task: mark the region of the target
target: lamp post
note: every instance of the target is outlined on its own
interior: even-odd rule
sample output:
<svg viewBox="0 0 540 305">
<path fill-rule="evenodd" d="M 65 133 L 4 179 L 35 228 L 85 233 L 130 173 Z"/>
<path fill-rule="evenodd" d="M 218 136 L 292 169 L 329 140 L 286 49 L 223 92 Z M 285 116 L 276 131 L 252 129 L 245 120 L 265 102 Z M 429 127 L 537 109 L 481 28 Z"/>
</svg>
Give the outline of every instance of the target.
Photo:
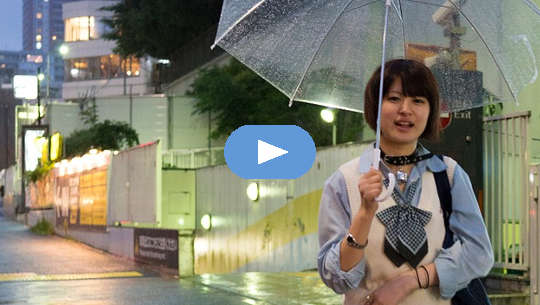
<svg viewBox="0 0 540 305">
<path fill-rule="evenodd" d="M 335 117 L 334 113 L 331 109 L 325 108 L 327 109 L 323 109 L 320 114 L 322 119 L 326 122 L 328 123 L 332 123 L 332 145 L 335 146 L 336 144 L 336 140 L 337 128 L 335 122 Z"/>
<path fill-rule="evenodd" d="M 41 125 L 41 108 L 40 110 L 41 104 L 40 83 L 44 79 L 44 75 L 45 74 L 41 73 L 41 67 L 38 67 L 37 72 L 37 100 L 38 116 L 37 121 L 38 119 L 38 125 Z"/>
<path fill-rule="evenodd" d="M 46 97 L 48 101 L 50 98 L 50 94 L 51 74 L 51 52 L 48 52 L 47 55 L 47 86 Z M 69 51 L 69 47 L 64 43 L 63 43 L 57 48 L 53 48 L 54 53 L 58 52 L 61 56 L 63 60 L 64 55 L 67 55 Z M 56 58 L 54 62 L 56 63 Z M 54 74 L 54 70 L 53 68 L 53 72 Z"/>
</svg>

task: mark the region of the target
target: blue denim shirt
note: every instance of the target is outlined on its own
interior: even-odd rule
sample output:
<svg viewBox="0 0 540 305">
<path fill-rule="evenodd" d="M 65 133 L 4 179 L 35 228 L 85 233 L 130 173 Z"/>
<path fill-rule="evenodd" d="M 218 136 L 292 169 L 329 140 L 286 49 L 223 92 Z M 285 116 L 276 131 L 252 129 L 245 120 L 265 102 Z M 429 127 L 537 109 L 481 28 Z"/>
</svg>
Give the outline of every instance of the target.
<svg viewBox="0 0 540 305">
<path fill-rule="evenodd" d="M 470 281 L 475 278 L 486 276 L 492 267 L 494 260 L 493 252 L 487 232 L 469 177 L 460 166 L 456 165 L 453 177 L 451 192 L 453 210 L 450 217 L 449 227 L 454 233 L 454 245 L 447 249 L 441 249 L 434 261 L 439 279 L 440 294 L 444 298 L 450 298 L 459 290 L 467 286 Z M 357 265 L 347 272 L 342 271 L 340 267 L 340 243 L 346 235 L 351 224 L 350 209 L 346 187 L 345 179 L 340 171 L 336 171 L 326 182 L 322 194 L 319 213 L 319 241 L 318 268 L 322 281 L 337 293 L 344 293 L 349 290 L 358 287 L 365 274 L 365 257 Z M 418 206 L 421 190 L 422 175 L 426 170 L 437 172 L 446 169 L 446 164 L 437 157 L 437 155 L 416 164 L 411 171 L 404 193 L 408 193 L 411 183 L 420 180 L 411 204 Z M 373 148 L 369 148 L 361 155 L 359 165 L 359 172 L 364 173 L 369 171 L 372 162 Z M 386 175 L 389 169 L 381 162 L 380 170 Z M 425 148 L 420 147 L 420 154 L 429 153 Z"/>
</svg>

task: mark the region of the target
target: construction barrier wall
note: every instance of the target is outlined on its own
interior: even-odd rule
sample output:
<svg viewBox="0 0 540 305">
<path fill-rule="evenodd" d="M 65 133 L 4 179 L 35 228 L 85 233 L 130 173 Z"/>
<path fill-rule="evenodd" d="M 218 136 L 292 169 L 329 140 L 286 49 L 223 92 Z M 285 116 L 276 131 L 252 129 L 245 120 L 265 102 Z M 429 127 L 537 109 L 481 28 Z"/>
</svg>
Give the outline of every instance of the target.
<svg viewBox="0 0 540 305">
<path fill-rule="evenodd" d="M 120 152 L 112 158 L 109 185 L 109 202 L 114 203 L 109 205 L 109 219 L 108 224 L 113 225 L 117 223 L 132 225 L 138 223 L 153 225 L 161 223 L 161 151 L 160 140 L 140 145 L 134 148 Z"/>
<path fill-rule="evenodd" d="M 11 218 L 15 218 L 15 211 L 16 207 L 21 199 L 21 188 L 20 181 L 17 177 L 16 172 L 16 165 L 14 165 L 4 170 L 3 180 L 2 183 L 4 186 L 3 208 L 4 214 Z"/>
<path fill-rule="evenodd" d="M 196 274 L 211 273 L 222 273 L 240 271 L 298 271 L 316 268 L 316 259 L 319 246 L 317 233 L 319 203 L 324 182 L 341 164 L 357 156 L 366 148 L 368 144 L 345 145 L 319 150 L 312 168 L 303 176 L 294 180 L 244 180 L 232 173 L 227 166 L 216 166 L 196 170 L 196 186 L 197 227 L 194 245 L 194 268 Z M 245 193 L 249 183 L 258 183 L 259 197 L 257 201 L 250 200 Z M 201 217 L 206 214 L 211 215 L 211 229 L 206 231 L 200 224 Z"/>
</svg>

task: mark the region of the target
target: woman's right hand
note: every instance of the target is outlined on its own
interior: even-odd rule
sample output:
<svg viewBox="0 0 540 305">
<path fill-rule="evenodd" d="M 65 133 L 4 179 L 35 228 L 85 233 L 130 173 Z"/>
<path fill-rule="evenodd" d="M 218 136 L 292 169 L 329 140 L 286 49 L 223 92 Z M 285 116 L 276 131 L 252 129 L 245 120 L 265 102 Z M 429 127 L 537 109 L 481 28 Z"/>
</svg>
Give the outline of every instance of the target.
<svg viewBox="0 0 540 305">
<path fill-rule="evenodd" d="M 378 170 L 371 168 L 370 171 L 361 176 L 358 183 L 358 188 L 360 192 L 362 203 L 360 209 L 363 209 L 367 212 L 374 214 L 378 208 L 378 204 L 375 198 L 381 193 L 382 189 L 382 173 Z"/>
</svg>

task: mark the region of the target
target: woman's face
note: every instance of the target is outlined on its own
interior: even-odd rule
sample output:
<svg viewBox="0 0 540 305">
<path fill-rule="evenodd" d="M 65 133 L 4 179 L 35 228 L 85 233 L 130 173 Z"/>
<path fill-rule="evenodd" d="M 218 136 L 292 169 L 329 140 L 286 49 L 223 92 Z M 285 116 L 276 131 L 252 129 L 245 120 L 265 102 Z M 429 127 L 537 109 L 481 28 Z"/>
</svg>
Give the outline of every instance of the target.
<svg viewBox="0 0 540 305">
<path fill-rule="evenodd" d="M 391 85 L 387 93 L 383 99 L 381 113 L 381 135 L 382 139 L 386 145 L 395 145 L 399 146 L 408 145 L 412 145 L 416 146 L 417 141 L 424 131 L 426 127 L 430 112 L 430 106 L 428 100 L 424 97 L 418 96 L 412 97 L 403 95 L 401 79 L 397 78 Z"/>
</svg>

